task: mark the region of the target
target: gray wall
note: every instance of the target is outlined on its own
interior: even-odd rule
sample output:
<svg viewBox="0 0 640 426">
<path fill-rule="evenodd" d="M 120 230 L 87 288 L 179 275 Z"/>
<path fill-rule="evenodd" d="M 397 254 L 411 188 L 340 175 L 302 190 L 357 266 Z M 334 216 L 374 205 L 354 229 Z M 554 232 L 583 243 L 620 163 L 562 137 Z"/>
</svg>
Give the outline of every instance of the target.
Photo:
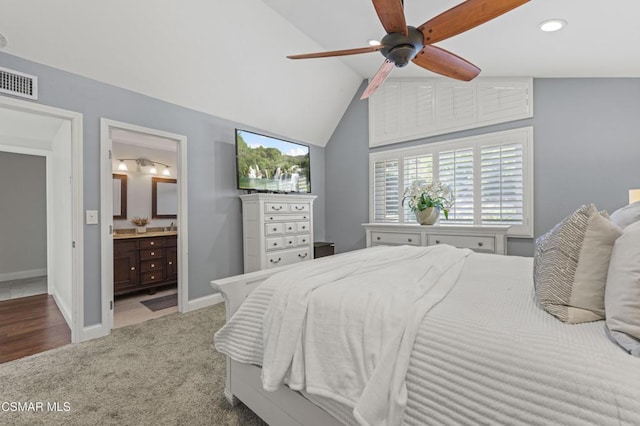
<svg viewBox="0 0 640 426">
<path fill-rule="evenodd" d="M 259 131 L 250 127 L 182 107 L 3 53 L 0 53 L 0 66 L 39 76 L 39 103 L 83 113 L 84 209 L 100 209 L 99 158 L 100 117 L 184 135 L 188 137 L 189 267 L 189 299 L 195 299 L 212 293 L 209 283 L 214 279 L 242 273 L 242 226 L 239 193 L 236 189 L 234 131 L 236 126 Z M 100 323 L 101 316 L 100 291 L 101 287 L 100 268 L 100 227 L 95 225 L 84 225 L 84 287 L 85 325 Z M 319 197 L 314 210 L 316 240 L 325 239 L 324 204 L 324 148 L 311 146 L 312 191 Z"/>
<path fill-rule="evenodd" d="M 613 78 L 609 79 L 534 79 L 534 118 L 530 119 L 377 148 L 372 151 L 411 146 L 526 126 L 534 126 L 534 236 L 539 236 L 584 203 L 594 202 L 598 208 L 612 211 L 627 204 L 628 189 L 640 187 L 640 79 Z M 368 221 L 368 114 L 367 103 L 359 100 L 360 92 L 366 87 L 364 82 L 326 147 L 326 222 L 328 239 L 335 242 L 337 251 L 346 251 L 365 247 L 364 231 L 360 224 Z M 534 244 L 532 239 L 509 238 L 508 249 L 510 254 L 528 256 L 533 255 Z"/>
<path fill-rule="evenodd" d="M 46 269 L 47 265 L 46 238 L 46 162 L 45 157 L 12 153 L 0 152 L 0 241 L 0 282 L 5 274 Z"/>
</svg>

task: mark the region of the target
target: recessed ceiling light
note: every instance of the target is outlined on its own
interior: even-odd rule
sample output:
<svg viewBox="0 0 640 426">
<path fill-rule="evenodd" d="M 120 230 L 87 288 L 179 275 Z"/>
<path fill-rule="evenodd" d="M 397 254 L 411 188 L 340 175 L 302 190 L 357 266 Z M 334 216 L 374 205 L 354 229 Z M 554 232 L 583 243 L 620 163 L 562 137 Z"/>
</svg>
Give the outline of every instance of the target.
<svg viewBox="0 0 640 426">
<path fill-rule="evenodd" d="M 552 20 L 547 20 L 541 23 L 540 23 L 539 27 L 542 31 L 547 32 L 553 32 L 558 31 L 565 27 L 568 23 L 564 20 L 558 19 L 550 19 Z"/>
<path fill-rule="evenodd" d="M 371 39 L 367 41 L 370 46 L 379 46 L 381 44 L 379 40 Z"/>
<path fill-rule="evenodd" d="M 2 34 L 0 34 L 0 50 L 8 45 L 8 39 Z"/>
</svg>

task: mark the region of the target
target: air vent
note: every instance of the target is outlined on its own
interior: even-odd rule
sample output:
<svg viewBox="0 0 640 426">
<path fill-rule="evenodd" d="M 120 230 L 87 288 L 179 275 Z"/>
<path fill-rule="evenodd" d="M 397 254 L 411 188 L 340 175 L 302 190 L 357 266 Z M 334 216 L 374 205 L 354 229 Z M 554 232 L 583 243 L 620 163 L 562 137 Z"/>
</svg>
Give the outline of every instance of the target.
<svg viewBox="0 0 640 426">
<path fill-rule="evenodd" d="M 37 77 L 31 75 L 8 69 L 0 67 L 0 93 L 12 95 L 35 100 L 38 98 L 37 91 Z"/>
</svg>

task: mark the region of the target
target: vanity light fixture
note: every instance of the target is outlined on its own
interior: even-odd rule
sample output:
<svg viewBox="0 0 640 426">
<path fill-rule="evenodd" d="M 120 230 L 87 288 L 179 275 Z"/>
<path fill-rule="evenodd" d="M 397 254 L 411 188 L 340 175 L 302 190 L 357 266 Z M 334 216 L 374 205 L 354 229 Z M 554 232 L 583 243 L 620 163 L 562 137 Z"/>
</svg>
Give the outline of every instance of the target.
<svg viewBox="0 0 640 426">
<path fill-rule="evenodd" d="M 543 22 L 539 24 L 539 27 L 542 31 L 547 32 L 555 32 L 560 30 L 564 28 L 567 24 L 568 23 L 564 20 L 560 19 L 552 19 L 544 21 Z"/>
<path fill-rule="evenodd" d="M 135 161 L 138 166 L 138 171 L 140 171 L 142 167 L 149 167 L 151 168 L 147 171 L 151 174 L 158 174 L 158 169 L 157 171 L 156 165 L 161 165 L 165 167 L 162 173 L 165 176 L 170 176 L 169 165 L 161 162 L 155 161 L 150 160 L 146 158 L 136 158 L 138 159 L 130 158 L 125 158 L 123 159 L 118 159 L 119 163 L 118 170 L 127 172 L 128 168 L 125 161 Z"/>
</svg>

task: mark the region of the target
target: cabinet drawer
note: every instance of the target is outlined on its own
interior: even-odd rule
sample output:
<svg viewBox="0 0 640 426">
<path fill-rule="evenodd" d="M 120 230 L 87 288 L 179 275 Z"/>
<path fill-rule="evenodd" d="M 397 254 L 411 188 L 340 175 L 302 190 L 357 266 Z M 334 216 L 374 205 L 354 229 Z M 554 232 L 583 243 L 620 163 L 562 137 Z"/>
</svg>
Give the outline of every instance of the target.
<svg viewBox="0 0 640 426">
<path fill-rule="evenodd" d="M 300 235 L 296 236 L 296 245 L 299 246 L 307 245 L 310 243 L 310 239 L 309 235 Z"/>
<path fill-rule="evenodd" d="M 289 206 L 290 210 L 292 213 L 303 212 L 309 212 L 310 210 L 310 205 L 307 203 L 302 203 L 298 204 L 290 204 Z"/>
<path fill-rule="evenodd" d="M 152 271 L 144 273 L 141 274 L 141 284 L 148 284 L 157 282 L 161 282 L 165 280 L 164 270 L 161 270 L 157 271 Z"/>
<path fill-rule="evenodd" d="M 164 262 L 161 258 L 156 260 L 150 260 L 142 261 L 141 264 L 141 272 L 146 272 L 159 270 L 164 269 Z"/>
<path fill-rule="evenodd" d="M 284 231 L 287 233 L 295 233 L 297 229 L 296 223 L 294 222 L 288 222 L 284 224 Z"/>
<path fill-rule="evenodd" d="M 139 244 L 141 249 L 164 247 L 165 239 L 163 238 L 141 238 Z"/>
<path fill-rule="evenodd" d="M 276 213 L 287 213 L 289 212 L 288 208 L 288 204 L 284 203 L 265 203 L 265 214 Z"/>
<path fill-rule="evenodd" d="M 420 246 L 420 234 L 402 233 L 380 232 L 371 232 L 371 245 L 411 245 Z"/>
<path fill-rule="evenodd" d="M 448 244 L 460 248 L 467 248 L 478 251 L 491 252 L 495 251 L 495 237 L 479 236 L 442 235 L 428 235 L 427 239 L 428 245 L 441 244 Z"/>
<path fill-rule="evenodd" d="M 138 249 L 138 242 L 136 241 L 118 240 L 114 240 L 114 255 L 117 255 L 119 253 L 124 253 L 136 250 Z"/>
<path fill-rule="evenodd" d="M 284 239 L 281 237 L 278 237 L 274 238 L 266 238 L 265 242 L 266 246 L 266 250 L 275 250 L 280 249 L 284 247 Z"/>
<path fill-rule="evenodd" d="M 164 249 L 162 248 L 158 248 L 156 249 L 148 249 L 140 250 L 140 259 L 142 260 L 146 260 L 159 258 L 163 258 L 164 256 Z"/>
<path fill-rule="evenodd" d="M 276 221 L 280 222 L 287 221 L 285 222 L 302 221 L 308 221 L 310 214 L 270 214 L 269 212 L 265 212 L 265 222 L 271 222 Z"/>
<path fill-rule="evenodd" d="M 297 230 L 298 233 L 303 232 L 309 232 L 310 224 L 309 222 L 298 222 L 296 223 L 297 227 L 296 226 Z"/>
<path fill-rule="evenodd" d="M 311 259 L 310 251 L 307 247 L 303 249 L 293 250 L 283 252 L 268 254 L 266 256 L 266 262 L 267 268 L 271 268 L 299 262 Z"/>
<path fill-rule="evenodd" d="M 269 224 L 265 224 L 265 234 L 266 236 L 282 234 L 283 232 L 284 224 L 280 223 L 273 223 Z"/>
</svg>

